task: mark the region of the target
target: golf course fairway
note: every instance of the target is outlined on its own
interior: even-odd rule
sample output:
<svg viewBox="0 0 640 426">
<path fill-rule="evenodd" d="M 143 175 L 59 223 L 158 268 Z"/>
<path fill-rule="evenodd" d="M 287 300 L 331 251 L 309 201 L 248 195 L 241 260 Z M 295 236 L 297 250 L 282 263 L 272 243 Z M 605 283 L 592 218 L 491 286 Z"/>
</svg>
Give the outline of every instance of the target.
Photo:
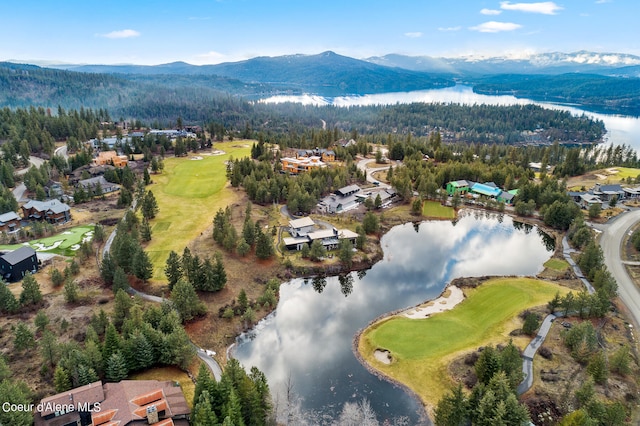
<svg viewBox="0 0 640 426">
<path fill-rule="evenodd" d="M 454 384 L 448 373 L 448 365 L 454 359 L 481 346 L 508 342 L 510 332 L 521 327 L 518 315 L 526 309 L 546 304 L 558 291 L 562 295 L 570 290 L 543 280 L 519 278 L 492 278 L 476 288 L 464 288 L 466 298 L 451 310 L 423 319 L 409 319 L 400 314 L 387 317 L 372 324 L 362 332 L 357 343 L 357 350 L 369 366 L 394 380 L 412 389 L 429 409 L 433 408 L 441 398 Z M 374 353 L 377 349 L 389 351 L 392 359 L 389 365 L 376 359 Z M 513 342 L 523 348 L 528 341 L 522 340 Z"/>
</svg>

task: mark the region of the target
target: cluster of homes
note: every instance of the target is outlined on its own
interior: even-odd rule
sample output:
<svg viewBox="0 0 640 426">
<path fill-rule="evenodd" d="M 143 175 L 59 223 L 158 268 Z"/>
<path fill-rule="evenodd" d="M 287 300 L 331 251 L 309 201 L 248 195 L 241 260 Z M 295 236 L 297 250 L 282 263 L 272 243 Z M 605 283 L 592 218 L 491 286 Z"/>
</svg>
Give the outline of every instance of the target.
<svg viewBox="0 0 640 426">
<path fill-rule="evenodd" d="M 568 194 L 581 208 L 587 209 L 596 204 L 599 205 L 604 209 L 608 208 L 612 200 L 615 198 L 616 202 L 624 200 L 640 198 L 640 186 L 636 187 L 623 187 L 618 184 L 606 185 L 596 184 L 593 188 L 587 191 L 569 191 Z"/>
<path fill-rule="evenodd" d="M 311 150 L 298 150 L 295 157 L 285 157 L 281 158 L 282 171 L 287 173 L 296 175 L 302 173 L 308 172 L 314 169 L 327 167 L 327 162 L 332 162 L 336 159 L 334 150 L 316 148 Z"/>
<path fill-rule="evenodd" d="M 462 196 L 466 196 L 476 198 L 481 196 L 493 199 L 508 205 L 512 205 L 517 194 L 518 190 L 516 189 L 508 191 L 505 191 L 500 188 L 493 182 L 480 183 L 464 180 L 459 180 L 455 181 L 447 182 L 446 189 L 448 195 L 452 196 L 456 194 Z"/>
<path fill-rule="evenodd" d="M 314 221 L 309 217 L 305 217 L 289 221 L 289 232 L 291 236 L 283 239 L 284 244 L 288 250 L 293 250 L 297 251 L 302 249 L 303 245 L 307 244 L 309 247 L 314 241 L 319 240 L 328 251 L 338 247 L 340 240 L 347 239 L 354 245 L 358 234 L 347 229 L 343 229 L 339 230 L 335 228 L 327 229 L 319 229 Z"/>
<path fill-rule="evenodd" d="M 43 220 L 53 224 L 63 223 L 71 219 L 70 207 L 66 203 L 53 199 L 54 200 L 44 201 L 30 200 L 22 206 L 22 218 L 15 212 L 8 212 L 0 215 L 0 232 L 5 232 L 9 233 L 17 231 L 21 226 L 22 221 Z"/>
<path fill-rule="evenodd" d="M 103 426 L 149 425 L 162 426 L 188 426 L 191 411 L 179 385 L 172 381 L 140 380 L 126 380 L 116 383 L 104 383 L 99 381 L 42 399 L 36 406 L 34 422 L 35 426 L 56 426 L 60 425 Z"/>
</svg>

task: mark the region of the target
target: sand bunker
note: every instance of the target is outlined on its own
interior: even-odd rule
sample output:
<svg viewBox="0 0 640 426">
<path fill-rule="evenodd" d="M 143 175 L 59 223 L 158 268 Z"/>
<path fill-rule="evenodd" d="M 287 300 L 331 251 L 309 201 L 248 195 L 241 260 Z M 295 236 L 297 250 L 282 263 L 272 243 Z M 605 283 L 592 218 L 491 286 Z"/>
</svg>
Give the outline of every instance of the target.
<svg viewBox="0 0 640 426">
<path fill-rule="evenodd" d="M 459 303 L 464 300 L 464 294 L 461 289 L 456 286 L 452 285 L 447 288 L 448 291 L 442 296 L 434 300 L 414 308 L 410 309 L 401 314 L 408 318 L 415 319 L 421 319 L 428 318 L 430 315 L 450 310 Z"/>
<path fill-rule="evenodd" d="M 201 160 L 204 158 L 200 156 L 195 156 L 190 158 L 192 160 Z"/>
<path fill-rule="evenodd" d="M 216 150 L 212 151 L 209 155 L 222 155 L 226 154 L 226 152 L 221 150 Z"/>
<path fill-rule="evenodd" d="M 379 361 L 383 363 L 388 365 L 391 364 L 392 359 L 391 354 L 388 350 L 382 350 L 378 349 L 374 351 L 374 357 Z"/>
</svg>

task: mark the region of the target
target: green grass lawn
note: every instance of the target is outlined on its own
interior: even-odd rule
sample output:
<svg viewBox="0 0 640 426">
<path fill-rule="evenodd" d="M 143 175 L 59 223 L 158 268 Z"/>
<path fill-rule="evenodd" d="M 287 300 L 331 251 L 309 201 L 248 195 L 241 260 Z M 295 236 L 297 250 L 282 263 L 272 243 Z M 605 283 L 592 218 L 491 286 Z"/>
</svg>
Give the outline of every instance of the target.
<svg viewBox="0 0 640 426">
<path fill-rule="evenodd" d="M 73 256 L 84 238 L 88 238 L 92 237 L 94 230 L 94 225 L 87 225 L 85 226 L 80 226 L 69 229 L 59 234 L 49 237 L 29 241 L 28 245 L 36 250 L 37 252 L 50 253 L 67 256 Z M 15 250 L 26 244 L 15 244 L 13 245 L 0 245 L 0 250 L 4 251 Z"/>
<path fill-rule="evenodd" d="M 546 262 L 544 264 L 545 267 L 551 269 L 555 271 L 562 272 L 569 268 L 569 264 L 564 260 L 555 258 L 551 258 Z"/>
<path fill-rule="evenodd" d="M 250 147 L 253 142 L 242 140 L 215 144 L 215 149 L 222 150 L 226 154 L 209 156 L 195 153 L 183 158 L 170 157 L 164 160 L 165 167 L 162 174 L 152 175 L 153 184 L 148 188 L 153 192 L 159 207 L 159 213 L 152 222 L 152 240 L 146 249 L 154 266 L 153 281 L 167 281 L 163 271 L 168 254 L 172 250 L 180 254 L 189 243 L 211 225 L 216 211 L 227 206 L 236 198 L 235 189 L 227 188 L 226 169 L 225 163 L 230 157 L 241 158 L 250 155 Z M 191 158 L 199 155 L 202 160 L 192 160 Z"/>
<path fill-rule="evenodd" d="M 618 179 L 625 179 L 629 177 L 633 178 L 635 179 L 639 174 L 640 176 L 640 169 L 636 168 L 618 167 L 614 167 L 612 168 L 618 170 L 618 172 L 611 176 Z"/>
<path fill-rule="evenodd" d="M 375 368 L 407 385 L 416 392 L 427 405 L 433 407 L 453 384 L 447 372 L 449 362 L 466 352 L 488 344 L 506 343 L 512 330 L 521 327 L 517 317 L 523 310 L 545 304 L 559 291 L 562 295 L 569 290 L 545 281 L 526 278 L 496 278 L 486 282 L 476 289 L 464 289 L 468 297 L 452 310 L 435 315 L 427 319 L 411 319 L 401 316 L 394 316 L 370 326 L 361 336 L 358 349 L 365 359 Z M 391 351 L 393 362 L 388 366 L 374 359 L 373 353 L 377 348 Z"/>
<path fill-rule="evenodd" d="M 455 219 L 456 215 L 455 210 L 450 207 L 441 205 L 440 202 L 426 200 L 428 201 L 424 201 L 423 206 L 422 212 L 423 216 L 431 218 L 450 219 Z"/>
</svg>

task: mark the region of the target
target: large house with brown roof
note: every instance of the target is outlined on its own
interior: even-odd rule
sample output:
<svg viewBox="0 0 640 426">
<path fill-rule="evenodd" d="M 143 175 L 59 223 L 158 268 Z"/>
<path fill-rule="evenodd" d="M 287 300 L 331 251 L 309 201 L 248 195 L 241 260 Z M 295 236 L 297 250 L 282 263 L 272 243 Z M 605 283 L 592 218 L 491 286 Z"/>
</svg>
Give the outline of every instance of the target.
<svg viewBox="0 0 640 426">
<path fill-rule="evenodd" d="M 170 381 L 162 382 L 154 380 L 126 380 L 120 382 L 103 384 L 99 381 L 43 399 L 36 407 L 35 426 L 64 426 L 68 425 L 89 426 L 124 426 L 128 425 L 189 426 L 190 410 L 180 387 Z"/>
<path fill-rule="evenodd" d="M 56 224 L 57 223 L 63 223 L 71 220 L 70 206 L 57 200 L 41 201 L 31 200 L 22 206 L 23 218 L 26 220 L 45 220 L 50 223 Z"/>
</svg>

